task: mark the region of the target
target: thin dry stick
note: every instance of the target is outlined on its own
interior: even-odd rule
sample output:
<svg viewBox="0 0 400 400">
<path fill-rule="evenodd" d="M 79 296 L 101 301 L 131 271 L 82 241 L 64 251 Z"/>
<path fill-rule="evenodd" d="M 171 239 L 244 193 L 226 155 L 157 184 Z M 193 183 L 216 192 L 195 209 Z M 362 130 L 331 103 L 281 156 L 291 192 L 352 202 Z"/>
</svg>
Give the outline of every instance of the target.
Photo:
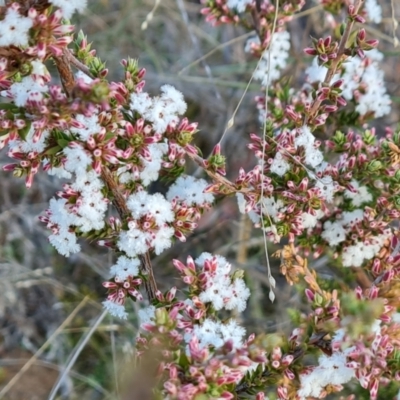
<svg viewBox="0 0 400 400">
<path fill-rule="evenodd" d="M 194 34 L 190 22 L 189 17 L 184 4 L 182 0 L 176 0 L 176 1 L 184 23 L 185 23 L 193 46 L 197 53 L 201 54 L 201 50 L 196 36 Z M 202 58 L 201 62 L 208 77 L 211 83 L 213 83 L 215 79 L 211 70 L 210 66 Z M 217 88 L 216 84 L 213 89 L 217 100 L 221 100 L 221 95 Z"/>
<path fill-rule="evenodd" d="M 121 192 L 117 183 L 111 171 L 105 166 L 103 166 L 101 175 L 107 187 L 111 192 L 114 198 L 113 203 L 119 214 L 121 219 L 124 220 L 130 216 L 129 210 L 127 207 L 125 198 Z M 70 95 L 75 84 L 74 78 L 72 72 L 70 63 L 72 58 L 75 58 L 69 50 L 66 50 L 64 56 L 55 58 L 57 69 L 58 69 L 63 86 L 68 95 Z M 155 294 L 157 290 L 157 287 L 153 272 L 149 251 L 145 253 L 145 254 L 139 257 L 141 264 L 141 272 L 148 277 L 145 282 L 146 291 L 150 302 L 156 298 Z M 80 64 L 79 60 L 75 60 L 72 64 L 76 65 Z"/>
<path fill-rule="evenodd" d="M 346 27 L 340 41 L 339 46 L 337 53 L 337 57 L 333 61 L 327 72 L 323 84 L 329 84 L 336 73 L 339 64 L 343 61 L 343 57 L 346 49 L 346 45 L 349 38 L 355 22 L 353 19 L 346 24 Z M 307 118 L 305 120 L 304 125 L 307 125 L 309 118 L 313 116 L 317 111 L 321 105 L 322 100 L 317 97 L 312 106 Z M 354 6 L 355 10 L 354 13 L 357 15 L 361 7 L 365 0 L 358 0 Z"/>
<path fill-rule="evenodd" d="M 235 43 L 248 38 L 254 35 L 253 31 L 247 33 L 234 38 L 217 46 L 213 49 L 201 57 L 197 59 L 180 70 L 177 75 L 181 75 L 187 70 L 194 66 L 203 61 L 219 50 L 231 45 Z"/>
<path fill-rule="evenodd" d="M 5 395 L 17 382 L 20 378 L 36 361 L 46 349 L 54 340 L 75 317 L 80 310 L 85 306 L 89 299 L 87 295 L 71 313 L 57 329 L 53 333 L 47 340 L 29 360 L 8 383 L 0 392 L 0 399 L 3 399 Z"/>
<path fill-rule="evenodd" d="M 87 334 L 82 337 L 75 350 L 71 355 L 68 360 L 66 366 L 63 370 L 54 386 L 53 387 L 51 392 L 47 400 L 54 400 L 58 390 L 62 383 L 69 373 L 71 368 L 72 368 L 83 349 L 89 340 L 108 312 L 107 310 L 103 310 L 101 314 L 97 319 L 91 328 L 87 333 Z"/>
<path fill-rule="evenodd" d="M 268 244 L 265 229 L 262 229 L 267 266 L 267 270 L 268 278 L 270 284 L 269 299 L 273 302 L 275 298 L 275 295 L 272 288 L 275 288 L 275 280 L 272 275 L 268 252 Z M 268 67 L 267 74 L 268 78 L 265 90 L 265 120 L 263 126 L 263 142 L 266 142 L 267 123 L 268 107 L 268 92 L 270 80 L 269 78 L 270 74 L 271 58 L 271 51 L 269 51 L 268 58 Z M 270 48 L 273 40 L 278 16 L 279 0 L 276 0 L 275 7 L 275 12 L 272 29 L 272 33 L 270 43 Z M 260 203 L 261 219 L 265 214 L 263 205 L 264 191 L 264 175 L 262 172 L 261 177 L 261 199 Z M 265 156 L 265 151 L 266 146 L 263 146 L 262 157 L 262 170 L 264 170 Z M 269 215 L 267 215 L 271 223 L 271 228 L 273 225 Z"/>
<path fill-rule="evenodd" d="M 391 0 L 392 21 L 393 27 L 393 41 L 394 47 L 397 47 L 399 43 L 399 41 L 396 35 L 396 31 L 398 26 L 398 22 L 396 18 L 395 13 L 394 0 Z"/>
</svg>

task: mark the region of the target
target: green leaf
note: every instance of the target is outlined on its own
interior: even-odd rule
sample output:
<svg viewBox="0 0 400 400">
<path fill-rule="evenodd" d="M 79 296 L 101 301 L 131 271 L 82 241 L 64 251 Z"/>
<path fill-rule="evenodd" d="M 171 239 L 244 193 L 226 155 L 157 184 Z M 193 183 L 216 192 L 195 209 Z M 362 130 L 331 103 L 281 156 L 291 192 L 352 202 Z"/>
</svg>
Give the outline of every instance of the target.
<svg viewBox="0 0 400 400">
<path fill-rule="evenodd" d="M 63 149 L 69 145 L 70 141 L 65 139 L 59 139 L 58 138 L 57 143 L 60 147 L 62 149 Z"/>
<path fill-rule="evenodd" d="M 58 146 L 55 146 L 50 148 L 44 152 L 44 155 L 52 155 L 57 154 L 61 149 L 62 151 L 62 147 Z"/>
<path fill-rule="evenodd" d="M 28 134 L 31 127 L 31 122 L 29 121 L 27 121 L 27 125 L 25 127 L 18 131 L 18 134 L 21 139 L 21 140 L 26 141 L 26 138 Z"/>
</svg>

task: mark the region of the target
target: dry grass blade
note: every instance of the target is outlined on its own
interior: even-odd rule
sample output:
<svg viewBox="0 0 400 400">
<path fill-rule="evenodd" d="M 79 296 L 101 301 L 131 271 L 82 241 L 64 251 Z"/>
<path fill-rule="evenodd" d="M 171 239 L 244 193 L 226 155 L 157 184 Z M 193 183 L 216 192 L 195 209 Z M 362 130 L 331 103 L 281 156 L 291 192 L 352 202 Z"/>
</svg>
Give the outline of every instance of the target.
<svg viewBox="0 0 400 400">
<path fill-rule="evenodd" d="M 66 365 L 57 381 L 54 386 L 47 400 L 54 400 L 55 397 L 60 386 L 70 371 L 80 354 L 83 349 L 92 336 L 94 332 L 95 332 L 99 325 L 107 314 L 107 310 L 104 310 L 93 324 L 90 329 L 81 339 L 67 361 Z"/>
<path fill-rule="evenodd" d="M 63 330 L 75 317 L 81 309 L 85 306 L 89 299 L 87 295 L 71 313 L 65 320 L 54 332 L 50 337 L 21 369 L 0 392 L 0 399 L 4 398 L 5 394 L 17 383 L 20 378 L 36 361 L 46 349 Z"/>
</svg>

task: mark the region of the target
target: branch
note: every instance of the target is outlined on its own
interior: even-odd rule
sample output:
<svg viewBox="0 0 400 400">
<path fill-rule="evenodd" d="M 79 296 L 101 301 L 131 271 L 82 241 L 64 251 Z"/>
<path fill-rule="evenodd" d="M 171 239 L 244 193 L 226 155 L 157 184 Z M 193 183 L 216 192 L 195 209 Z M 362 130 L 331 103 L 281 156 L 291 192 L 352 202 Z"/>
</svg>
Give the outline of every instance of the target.
<svg viewBox="0 0 400 400">
<path fill-rule="evenodd" d="M 212 178 L 216 182 L 223 186 L 227 187 L 231 193 L 235 193 L 252 194 L 256 196 L 257 192 L 251 189 L 244 188 L 238 189 L 235 184 L 230 181 L 218 173 L 210 170 L 205 167 L 205 160 L 201 157 L 190 152 L 187 152 L 187 155 L 206 172 L 206 174 Z"/>
<path fill-rule="evenodd" d="M 67 55 L 68 49 L 60 56 L 53 56 L 54 61 L 57 69 L 59 73 L 62 85 L 68 97 L 70 97 L 73 89 L 75 85 L 75 81 L 69 61 Z"/>
<path fill-rule="evenodd" d="M 79 60 L 77 59 L 70 49 L 66 49 L 66 54 L 65 54 L 67 58 L 70 63 L 71 64 L 79 70 L 81 71 L 90 77 L 90 78 L 95 79 L 95 76 L 91 73 L 89 68 Z"/>
<path fill-rule="evenodd" d="M 72 54 L 69 49 L 66 49 L 61 57 L 53 57 L 60 76 L 61 82 L 66 93 L 69 98 L 75 85 L 75 81 L 71 67 L 71 63 L 76 66 L 79 62 L 79 69 L 85 69 L 86 67 L 77 60 Z M 121 192 L 113 175 L 107 167 L 103 166 L 101 174 L 103 180 L 113 196 L 113 203 L 121 219 L 125 220 L 131 215 L 127 207 L 125 198 Z M 141 272 L 148 277 L 145 281 L 145 286 L 149 301 L 151 301 L 156 298 L 157 285 L 154 276 L 149 251 L 147 253 L 139 257 L 141 264 Z"/>
<path fill-rule="evenodd" d="M 114 177 L 110 170 L 107 167 L 103 166 L 101 174 L 102 178 L 113 195 L 113 203 L 121 219 L 125 220 L 132 215 L 127 207 L 125 198 L 123 194 L 122 194 Z M 146 252 L 145 254 L 139 257 L 141 264 L 140 268 L 142 273 L 148 277 L 144 282 L 147 295 L 150 302 L 156 298 L 157 286 L 154 275 L 149 252 Z"/>
<path fill-rule="evenodd" d="M 346 48 L 346 44 L 349 38 L 355 22 L 353 18 L 352 20 L 347 23 L 345 30 L 341 38 L 338 49 L 337 56 L 332 62 L 327 72 L 323 84 L 330 84 L 333 77 L 336 73 L 339 65 L 345 53 Z M 321 105 L 323 100 L 317 98 L 314 102 L 312 106 L 308 115 L 305 120 L 304 125 L 307 125 L 309 118 L 313 116 L 317 111 Z M 361 7 L 365 0 L 358 0 L 354 6 L 354 15 L 358 14 Z"/>
</svg>

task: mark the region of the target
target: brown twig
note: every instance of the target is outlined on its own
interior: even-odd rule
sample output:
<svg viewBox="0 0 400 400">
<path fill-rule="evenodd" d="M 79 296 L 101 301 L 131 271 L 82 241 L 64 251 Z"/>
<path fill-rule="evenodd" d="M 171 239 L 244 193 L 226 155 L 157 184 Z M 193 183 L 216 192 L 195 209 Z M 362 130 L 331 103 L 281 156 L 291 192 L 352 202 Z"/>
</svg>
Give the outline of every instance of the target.
<svg viewBox="0 0 400 400">
<path fill-rule="evenodd" d="M 71 66 L 67 56 L 67 50 L 60 56 L 53 56 L 53 58 L 60 76 L 61 82 L 64 89 L 68 97 L 70 97 L 73 89 L 75 85 L 75 81 L 74 76 L 72 72 Z"/>
<path fill-rule="evenodd" d="M 101 176 L 107 187 L 111 192 L 113 196 L 113 203 L 121 219 L 124 220 L 128 218 L 131 214 L 126 204 L 126 200 L 123 194 L 122 194 L 114 177 L 110 170 L 106 167 L 103 166 Z M 157 286 L 153 272 L 152 264 L 151 263 L 150 255 L 147 251 L 145 254 L 139 257 L 141 264 L 141 271 L 147 278 L 145 281 L 145 288 L 150 302 L 156 298 Z"/>
<path fill-rule="evenodd" d="M 93 79 L 95 79 L 95 76 L 91 73 L 89 68 L 75 57 L 75 56 L 70 49 L 66 49 L 66 53 L 65 54 L 67 58 L 70 63 L 71 64 L 79 70 L 86 74 L 88 76 Z"/>
<path fill-rule="evenodd" d="M 73 56 L 69 49 L 66 49 L 63 55 L 59 57 L 53 57 L 60 76 L 63 87 L 67 95 L 70 96 L 75 85 L 75 81 L 71 67 L 71 62 L 75 67 L 79 62 L 79 69 L 84 69 L 80 62 Z M 124 220 L 131 215 L 129 210 L 127 207 L 125 198 L 121 192 L 117 183 L 112 173 L 107 167 L 103 166 L 101 175 L 107 187 L 113 195 L 113 203 L 121 219 Z M 156 297 L 157 285 L 154 276 L 150 256 L 148 252 L 147 253 L 139 257 L 141 264 L 141 272 L 148 277 L 145 281 L 145 286 L 149 301 L 153 301 Z"/>
<path fill-rule="evenodd" d="M 208 176 L 209 176 L 216 182 L 222 186 L 226 187 L 230 193 L 235 193 L 252 194 L 256 195 L 256 192 L 250 189 L 243 188 L 239 189 L 235 186 L 236 185 L 218 173 L 210 170 L 205 167 L 205 160 L 201 157 L 188 152 L 189 157 L 204 170 Z"/>
</svg>

